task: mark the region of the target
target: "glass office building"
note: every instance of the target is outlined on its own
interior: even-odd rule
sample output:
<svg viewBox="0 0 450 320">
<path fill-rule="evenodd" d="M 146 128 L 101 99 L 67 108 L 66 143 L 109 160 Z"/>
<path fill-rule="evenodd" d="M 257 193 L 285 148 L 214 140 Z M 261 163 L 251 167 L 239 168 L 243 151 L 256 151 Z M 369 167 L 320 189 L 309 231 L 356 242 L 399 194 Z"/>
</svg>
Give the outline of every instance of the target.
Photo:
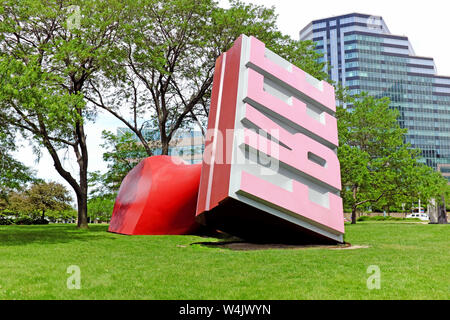
<svg viewBox="0 0 450 320">
<path fill-rule="evenodd" d="M 190 164 L 197 164 L 202 162 L 202 160 L 204 149 L 204 139 L 201 131 L 178 129 L 169 145 L 169 155 L 173 156 L 177 156 L 181 158 L 186 162 Z M 160 138 L 159 131 L 147 129 L 143 129 L 142 132 L 143 136 L 146 137 L 147 141 L 154 141 L 153 146 L 153 155 L 161 155 L 162 151 L 159 140 Z M 121 136 L 127 133 L 131 134 L 134 140 L 138 143 L 141 143 L 138 137 L 129 127 L 119 127 L 117 130 L 117 135 Z"/>
<path fill-rule="evenodd" d="M 400 113 L 399 122 L 401 127 L 409 129 L 405 140 L 415 148 L 421 149 L 424 163 L 440 171 L 447 170 L 450 160 L 450 76 L 438 76 L 433 58 L 417 56 L 410 42 L 406 36 L 392 35 L 382 17 L 354 13 L 313 21 L 300 31 L 300 40 L 312 40 L 316 42 L 316 49 L 325 55 L 322 59 L 331 66 L 329 73 L 331 79 L 349 88 L 350 94 L 357 94 L 363 91 L 377 97 L 389 97 L 391 101 L 391 107 L 398 109 Z M 450 182 L 450 175 L 444 175 Z"/>
</svg>

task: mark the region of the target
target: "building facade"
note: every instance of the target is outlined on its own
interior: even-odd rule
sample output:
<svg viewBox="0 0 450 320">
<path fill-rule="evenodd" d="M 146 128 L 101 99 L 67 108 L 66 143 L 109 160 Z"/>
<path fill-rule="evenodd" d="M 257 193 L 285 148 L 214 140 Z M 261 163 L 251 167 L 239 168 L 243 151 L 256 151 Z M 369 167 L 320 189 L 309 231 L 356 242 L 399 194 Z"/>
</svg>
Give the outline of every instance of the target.
<svg viewBox="0 0 450 320">
<path fill-rule="evenodd" d="M 437 75 L 437 71 L 433 58 L 417 56 L 407 36 L 392 35 L 382 17 L 355 13 L 350 14 L 313 21 L 300 31 L 300 40 L 313 40 L 316 44 L 316 50 L 324 54 L 322 61 L 326 61 L 331 67 L 328 74 L 332 80 L 340 83 L 349 89 L 349 93 L 353 95 L 364 91 L 376 97 L 389 97 L 391 101 L 391 107 L 399 110 L 400 116 L 398 120 L 401 127 L 407 129 L 406 142 L 422 151 L 423 163 L 440 171 L 450 165 L 450 77 Z M 449 181 L 450 176 L 444 175 Z"/>
<path fill-rule="evenodd" d="M 169 155 L 173 156 L 177 156 L 181 158 L 186 162 L 190 164 L 194 164 L 201 163 L 204 150 L 204 139 L 201 131 L 179 129 L 174 135 L 170 143 L 169 150 Z M 142 134 L 150 140 L 154 141 L 153 148 L 153 155 L 161 155 L 162 151 L 159 140 L 159 132 L 154 130 L 144 129 L 143 130 Z M 120 136 L 126 133 L 131 133 L 136 142 L 140 143 L 140 141 L 136 134 L 130 129 L 126 127 L 119 127 L 117 130 L 117 135 Z"/>
</svg>

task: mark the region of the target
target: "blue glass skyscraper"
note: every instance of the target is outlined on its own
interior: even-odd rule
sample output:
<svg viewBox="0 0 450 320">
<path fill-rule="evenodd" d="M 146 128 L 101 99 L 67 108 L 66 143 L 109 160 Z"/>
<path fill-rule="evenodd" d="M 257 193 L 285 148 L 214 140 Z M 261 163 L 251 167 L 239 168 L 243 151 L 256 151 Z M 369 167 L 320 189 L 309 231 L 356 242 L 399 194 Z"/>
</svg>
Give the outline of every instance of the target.
<svg viewBox="0 0 450 320">
<path fill-rule="evenodd" d="M 392 35 L 382 17 L 355 13 L 345 15 L 312 21 L 300 33 L 300 40 L 312 40 L 316 42 L 316 49 L 324 55 L 323 60 L 327 62 L 331 67 L 329 75 L 333 81 L 338 82 L 349 88 L 351 94 L 357 94 L 363 91 L 377 97 L 389 97 L 391 101 L 391 107 L 398 109 L 400 113 L 399 122 L 400 126 L 407 129 L 406 142 L 422 151 L 423 161 L 429 166 L 441 171 L 449 169 L 450 163 L 450 77 L 438 76 L 433 58 L 416 56 L 408 37 Z M 444 175 L 450 182 L 450 175 Z"/>
</svg>

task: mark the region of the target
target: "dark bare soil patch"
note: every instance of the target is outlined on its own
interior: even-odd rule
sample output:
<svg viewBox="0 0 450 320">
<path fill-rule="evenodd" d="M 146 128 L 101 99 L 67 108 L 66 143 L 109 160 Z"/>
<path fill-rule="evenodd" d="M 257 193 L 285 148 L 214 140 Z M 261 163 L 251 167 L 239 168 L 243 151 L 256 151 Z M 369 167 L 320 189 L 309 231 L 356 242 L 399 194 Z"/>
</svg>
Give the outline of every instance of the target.
<svg viewBox="0 0 450 320">
<path fill-rule="evenodd" d="M 332 245 L 317 245 L 311 244 L 303 245 L 283 244 L 279 244 L 253 243 L 241 241 L 223 241 L 221 242 L 198 242 L 190 244 L 192 245 L 200 245 L 212 248 L 220 248 L 233 250 L 238 251 L 262 250 L 285 249 L 309 249 L 313 248 L 326 249 L 349 249 L 353 246 L 349 243 L 340 244 Z M 361 246 L 357 246 L 357 248 L 362 248 Z"/>
</svg>

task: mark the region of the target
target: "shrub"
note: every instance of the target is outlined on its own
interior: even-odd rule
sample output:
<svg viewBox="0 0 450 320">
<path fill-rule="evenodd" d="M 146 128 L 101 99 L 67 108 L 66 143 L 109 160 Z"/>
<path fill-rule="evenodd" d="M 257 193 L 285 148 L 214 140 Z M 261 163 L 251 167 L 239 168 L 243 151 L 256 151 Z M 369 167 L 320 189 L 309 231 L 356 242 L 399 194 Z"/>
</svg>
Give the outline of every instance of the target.
<svg viewBox="0 0 450 320">
<path fill-rule="evenodd" d="M 21 217 L 17 219 L 16 218 L 15 224 L 18 225 L 44 225 L 49 224 L 49 221 L 47 219 L 37 218 L 33 219 L 29 217 Z"/>
<path fill-rule="evenodd" d="M 32 222 L 33 225 L 45 225 L 49 224 L 49 221 L 45 219 L 39 218 L 35 219 Z"/>
<path fill-rule="evenodd" d="M 33 223 L 33 219 L 32 219 L 28 217 L 20 217 L 15 220 L 15 224 L 18 225 L 32 225 Z"/>
<path fill-rule="evenodd" d="M 12 224 L 12 223 L 11 219 L 9 219 L 5 217 L 0 216 L 0 225 L 8 225 Z"/>
<path fill-rule="evenodd" d="M 417 218 L 403 218 L 399 217 L 383 216 L 362 216 L 358 218 L 357 221 L 416 221 L 420 222 L 421 220 Z"/>
</svg>

